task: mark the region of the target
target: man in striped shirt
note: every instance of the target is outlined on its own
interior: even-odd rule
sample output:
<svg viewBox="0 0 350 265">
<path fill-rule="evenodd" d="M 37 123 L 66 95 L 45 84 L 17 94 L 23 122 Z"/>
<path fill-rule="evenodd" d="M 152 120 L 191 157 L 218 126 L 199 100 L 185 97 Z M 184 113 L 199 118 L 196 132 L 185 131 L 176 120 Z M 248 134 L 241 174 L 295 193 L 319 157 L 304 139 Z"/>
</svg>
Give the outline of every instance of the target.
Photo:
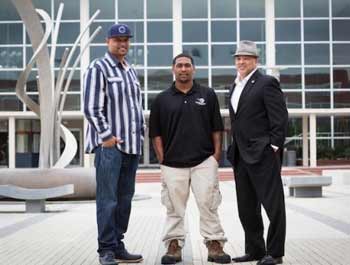
<svg viewBox="0 0 350 265">
<path fill-rule="evenodd" d="M 126 24 L 115 24 L 109 29 L 106 41 L 108 50 L 104 57 L 94 60 L 90 65 L 85 75 L 84 82 L 84 111 L 88 124 L 86 139 L 86 153 L 95 153 L 96 181 L 96 196 L 99 262 L 103 265 L 113 265 L 119 262 L 142 262 L 142 256 L 128 253 L 123 243 L 124 234 L 127 230 L 131 208 L 131 202 L 135 188 L 135 177 L 139 159 L 142 151 L 142 144 L 144 136 L 144 119 L 140 86 L 135 69 L 125 60 L 130 44 L 131 32 Z"/>
</svg>

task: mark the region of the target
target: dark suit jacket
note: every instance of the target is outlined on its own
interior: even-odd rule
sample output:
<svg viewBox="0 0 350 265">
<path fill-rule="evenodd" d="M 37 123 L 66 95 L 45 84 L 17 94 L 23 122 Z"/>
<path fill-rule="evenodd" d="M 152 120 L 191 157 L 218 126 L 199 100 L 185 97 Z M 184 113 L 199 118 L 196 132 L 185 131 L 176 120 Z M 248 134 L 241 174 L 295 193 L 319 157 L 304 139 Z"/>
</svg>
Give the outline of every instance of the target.
<svg viewBox="0 0 350 265">
<path fill-rule="evenodd" d="M 227 158 L 234 166 L 235 154 L 237 148 L 241 157 L 246 163 L 251 164 L 259 162 L 266 147 L 271 149 L 270 144 L 277 146 L 279 150 L 283 149 L 287 127 L 288 119 L 288 113 L 283 93 L 280 88 L 279 83 L 274 77 L 262 74 L 258 69 L 248 81 L 241 94 L 236 114 L 229 101 L 229 108 L 231 121 L 232 143 L 227 152 Z M 230 88 L 229 99 L 234 91 L 235 84 Z"/>
</svg>

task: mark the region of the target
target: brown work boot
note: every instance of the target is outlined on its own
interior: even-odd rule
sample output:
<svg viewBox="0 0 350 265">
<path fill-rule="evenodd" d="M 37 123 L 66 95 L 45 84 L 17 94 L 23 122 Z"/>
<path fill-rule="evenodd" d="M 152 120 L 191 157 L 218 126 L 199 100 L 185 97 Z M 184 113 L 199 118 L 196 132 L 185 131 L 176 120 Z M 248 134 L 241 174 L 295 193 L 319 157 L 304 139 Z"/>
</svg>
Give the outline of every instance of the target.
<svg viewBox="0 0 350 265">
<path fill-rule="evenodd" d="M 166 254 L 162 256 L 161 260 L 161 264 L 174 264 L 178 262 L 182 261 L 182 257 L 181 248 L 178 244 L 178 240 L 174 239 L 175 240 L 171 240 Z"/>
<path fill-rule="evenodd" d="M 223 251 L 223 247 L 221 246 L 220 242 L 216 240 L 212 240 L 207 242 L 206 245 L 208 249 L 208 261 L 222 264 L 227 264 L 231 263 L 231 257 Z"/>
</svg>

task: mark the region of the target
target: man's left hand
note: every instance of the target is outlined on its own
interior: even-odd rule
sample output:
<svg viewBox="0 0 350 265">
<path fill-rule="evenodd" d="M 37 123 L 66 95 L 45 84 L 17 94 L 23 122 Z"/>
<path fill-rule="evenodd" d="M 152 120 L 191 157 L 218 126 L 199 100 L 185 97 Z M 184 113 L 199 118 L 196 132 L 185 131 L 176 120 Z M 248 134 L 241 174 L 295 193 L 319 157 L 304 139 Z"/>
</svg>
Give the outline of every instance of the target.
<svg viewBox="0 0 350 265">
<path fill-rule="evenodd" d="M 214 153 L 213 156 L 217 161 L 219 164 L 221 154 L 219 153 Z"/>
</svg>

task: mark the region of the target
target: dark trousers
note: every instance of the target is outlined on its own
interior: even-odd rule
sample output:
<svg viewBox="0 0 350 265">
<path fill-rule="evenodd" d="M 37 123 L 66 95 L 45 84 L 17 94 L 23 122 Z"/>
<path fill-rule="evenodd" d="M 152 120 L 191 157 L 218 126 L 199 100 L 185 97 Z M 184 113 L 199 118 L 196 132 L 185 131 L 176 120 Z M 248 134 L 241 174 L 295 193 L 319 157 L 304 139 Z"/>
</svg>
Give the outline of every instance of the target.
<svg viewBox="0 0 350 265">
<path fill-rule="evenodd" d="M 267 146 L 264 151 L 261 161 L 255 164 L 248 164 L 244 162 L 236 149 L 234 168 L 239 217 L 245 233 L 245 252 L 257 257 L 261 257 L 266 254 L 276 257 L 284 256 L 284 250 L 286 230 L 286 221 L 284 195 L 281 177 L 281 163 L 279 154 L 274 152 L 271 146 Z M 263 206 L 270 221 L 267 238 L 267 247 L 263 238 L 264 230 L 261 212 L 261 205 Z"/>
<path fill-rule="evenodd" d="M 139 159 L 139 155 L 133 155 L 122 153 L 115 147 L 108 148 L 98 147 L 95 150 L 96 184 L 96 205 L 97 215 L 98 237 L 98 251 L 100 255 L 110 251 L 113 252 L 124 251 L 124 245 L 122 241 L 124 234 L 127 230 L 128 226 L 131 209 L 131 203 L 135 189 L 135 177 Z"/>
</svg>

